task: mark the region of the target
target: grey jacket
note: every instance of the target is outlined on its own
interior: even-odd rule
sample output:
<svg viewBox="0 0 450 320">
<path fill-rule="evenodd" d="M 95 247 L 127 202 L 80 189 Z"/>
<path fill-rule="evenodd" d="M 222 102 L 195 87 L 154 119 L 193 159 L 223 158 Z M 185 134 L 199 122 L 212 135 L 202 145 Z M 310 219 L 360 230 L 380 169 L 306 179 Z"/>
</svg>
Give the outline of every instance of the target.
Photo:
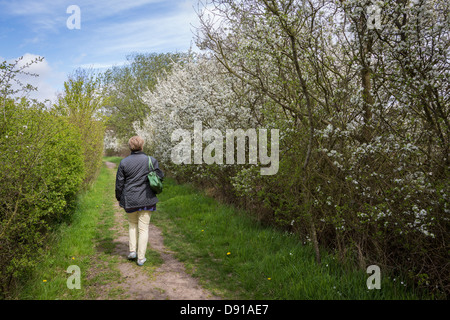
<svg viewBox="0 0 450 320">
<path fill-rule="evenodd" d="M 148 157 L 143 151 L 133 151 L 129 156 L 121 160 L 117 171 L 115 189 L 115 195 L 120 206 L 126 209 L 133 208 L 138 208 L 146 206 L 154 206 L 158 201 L 157 197 L 151 189 L 147 176 L 150 173 Z M 163 180 L 164 174 L 160 169 L 158 162 L 155 158 L 151 157 L 153 167 L 158 176 Z"/>
</svg>

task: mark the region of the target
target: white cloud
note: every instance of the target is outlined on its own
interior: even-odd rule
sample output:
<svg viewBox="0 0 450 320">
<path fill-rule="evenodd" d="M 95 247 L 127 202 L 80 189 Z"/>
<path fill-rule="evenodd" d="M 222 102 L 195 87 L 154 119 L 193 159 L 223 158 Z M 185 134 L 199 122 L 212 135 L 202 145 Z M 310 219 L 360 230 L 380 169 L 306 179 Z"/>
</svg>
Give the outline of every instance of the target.
<svg viewBox="0 0 450 320">
<path fill-rule="evenodd" d="M 76 4 L 81 8 L 81 11 L 89 12 L 89 14 L 97 17 L 102 18 L 117 14 L 117 13 L 132 9 L 143 6 L 148 4 L 157 3 L 163 2 L 168 0 L 136 0 L 132 1 L 116 0 L 102 0 L 92 1 L 86 0 L 88 1 L 77 1 L 80 3 Z"/>
<path fill-rule="evenodd" d="M 21 74 L 17 75 L 17 78 L 23 85 L 30 84 L 38 89 L 27 94 L 27 97 L 36 99 L 42 102 L 47 99 L 52 101 L 56 101 L 57 88 L 55 84 L 61 84 L 65 81 L 66 77 L 65 73 L 54 70 L 50 65 L 48 61 L 44 59 L 43 61 L 34 63 L 22 71 L 32 74 L 36 74 L 36 77 L 25 74 Z M 25 53 L 21 61 L 18 62 L 17 67 L 18 68 L 22 67 L 39 57 L 37 54 Z M 9 63 L 14 62 L 17 58 L 8 60 Z M 18 95 L 24 95 L 22 93 Z"/>
<path fill-rule="evenodd" d="M 89 17 L 95 17 L 95 19 L 101 19 L 124 11 L 134 9 L 146 5 L 154 3 L 160 3 L 168 0 L 137 0 L 129 1 L 119 0 L 98 0 L 94 1 L 90 0 L 65 0 L 61 1 L 47 0 L 42 0 L 38 1 L 34 0 L 22 0 L 18 1 L 0 0 L 0 6 L 3 12 L 10 15 L 21 16 L 25 16 L 29 18 L 34 22 L 52 24 L 52 21 L 49 21 L 48 17 L 57 18 L 61 20 L 66 20 L 68 16 L 66 9 L 71 5 L 76 5 L 79 7 L 84 18 Z"/>
<path fill-rule="evenodd" d="M 89 30 L 83 34 L 83 52 L 89 53 L 81 58 L 73 58 L 70 64 L 72 68 L 85 68 L 104 69 L 117 65 L 121 65 L 127 62 L 126 58 L 129 54 L 136 53 L 187 51 L 191 45 L 196 50 L 193 38 L 193 25 L 196 25 L 198 18 L 193 6 L 197 0 L 182 0 L 180 1 L 168 1 L 152 8 L 156 11 L 150 11 L 133 14 L 133 19 L 109 19 L 107 23 L 101 20 L 98 24 L 86 26 Z"/>
<path fill-rule="evenodd" d="M 110 24 L 101 28 L 97 32 L 97 36 L 101 43 L 98 47 L 99 53 L 107 54 L 113 52 L 117 52 L 124 51 L 128 52 L 139 51 L 162 51 L 175 48 L 181 51 L 186 50 L 190 43 L 193 37 L 192 25 L 197 21 L 197 15 L 191 5 L 190 10 L 187 10 L 189 2 L 181 3 L 181 4 L 169 14 L 162 16 L 152 16 L 130 21 Z"/>
<path fill-rule="evenodd" d="M 54 0 L 52 5 L 52 1 L 41 1 L 25 0 L 20 1 L 0 1 L 0 5 L 2 6 L 4 11 L 9 14 L 16 15 L 23 15 L 27 16 L 34 15 L 40 15 L 47 14 L 51 13 L 54 8 Z"/>
<path fill-rule="evenodd" d="M 127 61 L 123 60 L 125 61 L 109 62 L 108 63 L 102 62 L 97 62 L 84 64 L 79 66 L 80 68 L 87 69 L 107 69 L 111 68 L 115 66 L 121 66 L 127 63 Z"/>
<path fill-rule="evenodd" d="M 71 16 L 67 12 L 67 8 L 71 5 L 76 5 L 80 7 L 82 28 L 84 24 L 91 24 L 96 25 L 98 21 L 137 8 L 154 3 L 164 2 L 168 0 L 99 0 L 95 1 L 89 0 L 64 0 L 60 1 L 48 0 L 22 0 L 16 1 L 4 0 L 0 0 L 0 15 L 14 16 L 20 18 L 24 18 L 23 23 L 28 26 L 32 36 L 24 42 L 21 46 L 25 46 L 30 43 L 34 43 L 41 42 L 55 35 L 65 31 L 66 27 L 66 21 Z"/>
<path fill-rule="evenodd" d="M 36 53 L 47 58 L 42 62 L 31 66 L 28 71 L 38 73 L 39 77 L 26 77 L 22 80 L 38 87 L 38 92 L 32 92 L 29 96 L 43 100 L 47 98 L 54 99 L 57 90 L 62 90 L 67 74 L 79 67 L 84 68 L 103 69 L 127 63 L 126 56 L 136 52 L 153 52 L 186 51 L 190 45 L 194 46 L 192 25 L 196 24 L 197 16 L 193 7 L 198 0 L 75 0 L 63 0 L 59 1 L 49 0 L 24 0 L 14 1 L 0 0 L 0 16 L 11 17 L 17 22 L 10 25 L 10 31 L 3 28 L 2 41 L 8 48 L 7 58 L 16 57 L 26 52 Z M 67 6 L 77 4 L 81 10 L 81 30 L 71 31 L 66 28 L 66 19 L 70 16 L 66 12 Z M 25 34 L 19 41 L 17 47 L 13 48 L 11 39 L 20 34 Z M 27 53 L 24 60 L 34 58 L 35 54 Z"/>
</svg>

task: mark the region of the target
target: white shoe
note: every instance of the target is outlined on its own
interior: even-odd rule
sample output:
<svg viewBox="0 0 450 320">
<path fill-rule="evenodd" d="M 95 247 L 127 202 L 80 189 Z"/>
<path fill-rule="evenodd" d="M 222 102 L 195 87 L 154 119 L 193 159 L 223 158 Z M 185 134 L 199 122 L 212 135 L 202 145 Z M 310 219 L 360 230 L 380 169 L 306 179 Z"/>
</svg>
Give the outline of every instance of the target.
<svg viewBox="0 0 450 320">
<path fill-rule="evenodd" d="M 137 265 L 140 266 L 141 266 L 145 263 L 146 259 L 146 258 L 142 259 L 138 259 L 137 261 Z"/>
<path fill-rule="evenodd" d="M 130 252 L 127 258 L 130 260 L 136 259 L 137 255 L 136 256 L 136 252 Z"/>
</svg>

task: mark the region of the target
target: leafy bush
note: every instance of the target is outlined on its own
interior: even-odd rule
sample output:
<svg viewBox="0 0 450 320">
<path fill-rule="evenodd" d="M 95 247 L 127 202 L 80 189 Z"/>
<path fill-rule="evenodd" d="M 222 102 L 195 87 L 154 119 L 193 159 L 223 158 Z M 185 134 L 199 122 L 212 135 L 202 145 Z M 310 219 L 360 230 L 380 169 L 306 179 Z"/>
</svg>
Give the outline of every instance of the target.
<svg viewBox="0 0 450 320">
<path fill-rule="evenodd" d="M 16 75 L 26 74 L 26 67 L 43 59 L 37 59 L 19 68 L 19 59 L 13 63 L 1 62 L 0 67 L 0 104 L 2 108 L 2 115 L 0 119 L 0 162 L 2 166 L 0 173 L 0 257 L 0 298 L 9 297 L 19 283 L 37 264 L 41 255 L 45 250 L 49 231 L 63 221 L 70 220 L 80 190 L 85 189 L 95 179 L 100 168 L 103 148 L 104 119 L 97 113 L 103 102 L 96 80 L 80 71 L 65 83 L 65 92 L 61 97 L 58 105 L 49 108 L 40 103 L 23 98 L 17 98 L 18 93 L 35 89 L 18 81 Z"/>
<path fill-rule="evenodd" d="M 65 118 L 78 130 L 82 143 L 84 164 L 86 172 L 83 187 L 84 188 L 91 184 L 97 176 L 102 162 L 105 127 L 105 120 L 100 111 L 106 101 L 101 93 L 100 85 L 100 81 L 92 72 L 79 69 L 74 72 L 64 84 L 65 89 L 55 108 L 60 116 Z"/>
<path fill-rule="evenodd" d="M 3 295 L 5 295 L 14 287 L 16 280 L 25 275 L 36 263 L 45 245 L 47 235 L 50 228 L 69 215 L 74 204 L 84 176 L 84 167 L 81 140 L 78 132 L 75 127 L 62 118 L 38 105 L 31 105 L 24 100 L 21 104 L 16 104 L 13 100 L 9 100 L 4 104 L 8 106 L 7 121 L 2 121 L 0 132 L 0 160 L 2 167 L 0 174 L 0 183 L 2 187 L 0 191 L 0 279 Z"/>
</svg>

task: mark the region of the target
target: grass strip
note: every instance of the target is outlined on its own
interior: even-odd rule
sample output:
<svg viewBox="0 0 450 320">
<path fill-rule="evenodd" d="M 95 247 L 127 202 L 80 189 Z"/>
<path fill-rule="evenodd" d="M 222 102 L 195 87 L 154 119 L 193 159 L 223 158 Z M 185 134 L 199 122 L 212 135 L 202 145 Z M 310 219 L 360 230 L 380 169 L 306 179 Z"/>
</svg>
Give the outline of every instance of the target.
<svg viewBox="0 0 450 320">
<path fill-rule="evenodd" d="M 89 279 L 88 275 L 95 259 L 102 259 L 96 248 L 96 242 L 110 250 L 113 237 L 111 229 L 114 216 L 113 204 L 111 196 L 115 178 L 107 168 L 103 166 L 95 183 L 86 191 L 80 195 L 75 210 L 69 223 L 63 223 L 53 233 L 45 255 L 38 266 L 24 283 L 18 295 L 18 299 L 28 300 L 83 299 L 95 298 L 89 289 L 92 284 L 111 277 L 107 272 Z M 81 289 L 69 289 L 67 284 L 69 278 L 74 272 L 67 273 L 69 266 L 76 266 L 80 268 Z M 70 280 L 71 284 L 75 282 Z"/>
<path fill-rule="evenodd" d="M 368 289 L 367 280 L 370 275 L 366 272 L 338 262 L 334 256 L 324 252 L 321 265 L 316 264 L 312 246 L 301 244 L 295 235 L 260 225 L 245 212 L 220 203 L 189 185 L 181 185 L 166 177 L 163 193 L 159 195 L 158 211 L 153 215 L 152 222 L 163 229 L 166 246 L 176 252 L 176 257 L 184 263 L 193 276 L 198 278 L 204 286 L 228 299 L 283 300 L 292 300 L 315 299 L 321 300 L 358 299 L 419 299 L 418 294 L 401 279 L 389 278 L 381 269 L 381 289 Z"/>
</svg>

